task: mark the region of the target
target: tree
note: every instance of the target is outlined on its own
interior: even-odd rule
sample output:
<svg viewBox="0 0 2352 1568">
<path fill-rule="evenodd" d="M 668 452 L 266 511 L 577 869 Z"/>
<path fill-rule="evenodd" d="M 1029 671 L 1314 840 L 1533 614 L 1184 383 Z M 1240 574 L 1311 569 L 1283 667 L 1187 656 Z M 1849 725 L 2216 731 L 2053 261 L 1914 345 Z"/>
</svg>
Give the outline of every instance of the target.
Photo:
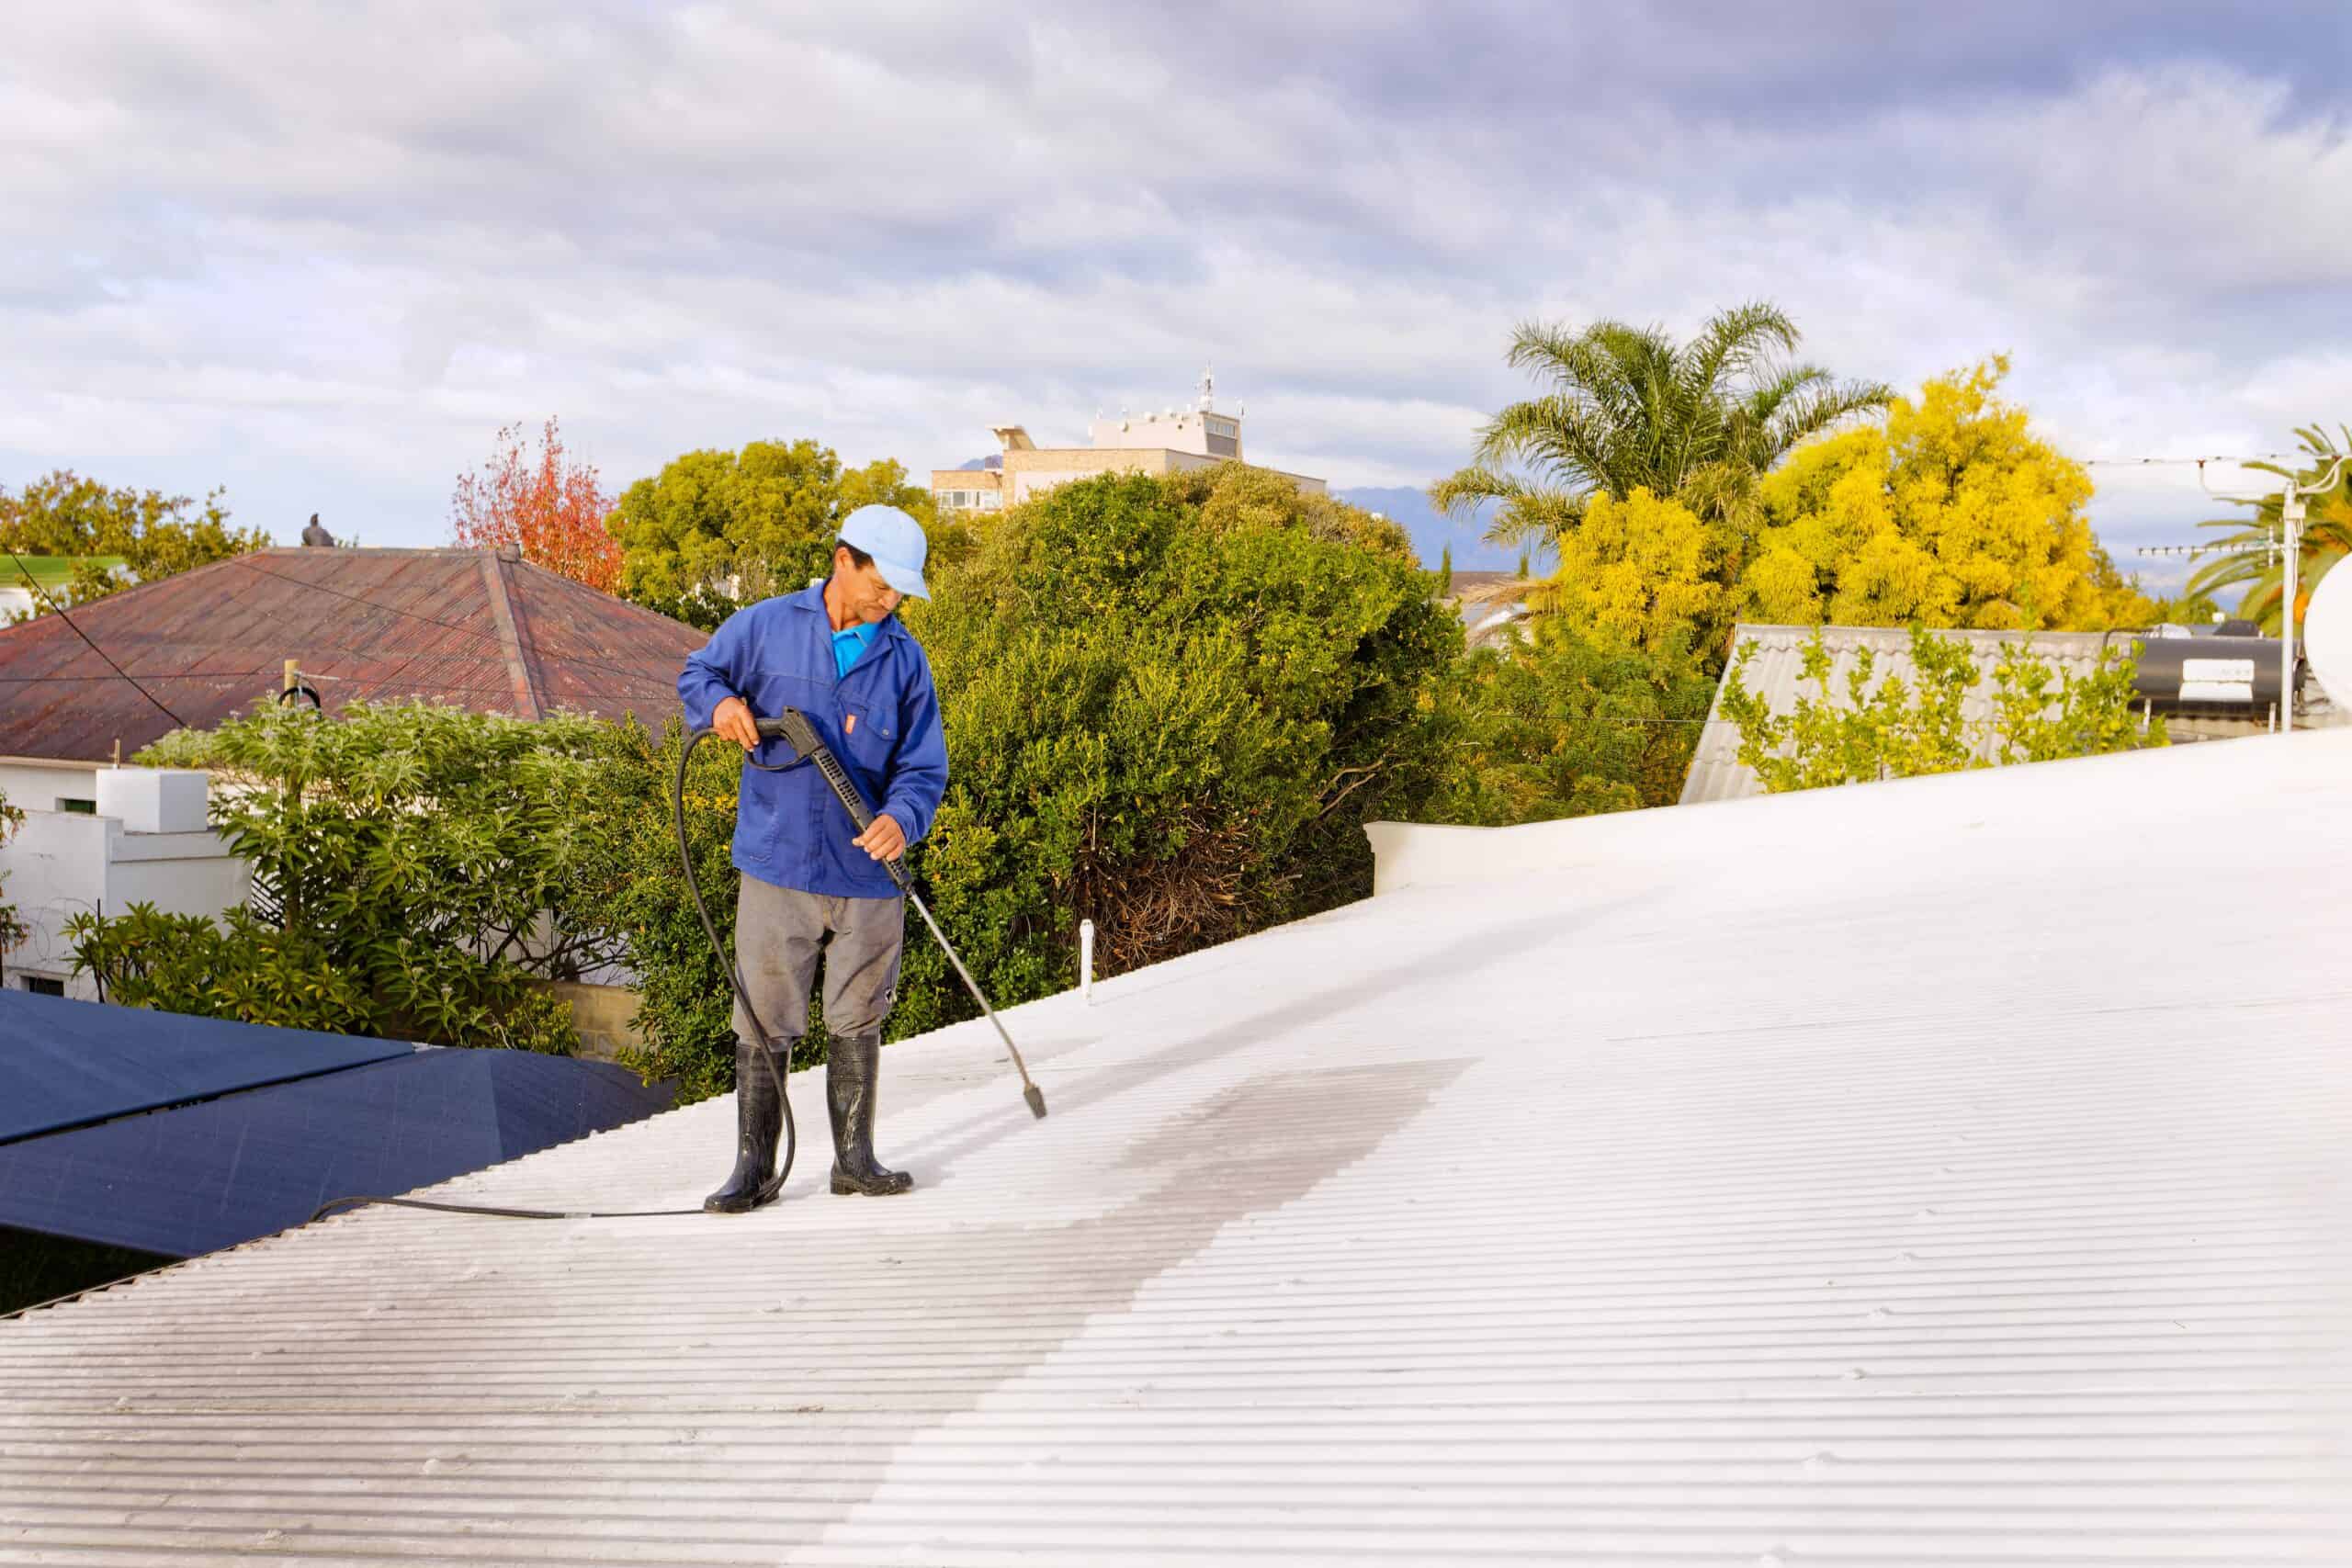
<svg viewBox="0 0 2352 1568">
<path fill-rule="evenodd" d="M 1482 431 L 1473 464 L 1431 489 L 1432 502 L 1444 511 L 1462 513 L 1489 501 L 1499 503 L 1487 537 L 1502 542 L 1562 540 L 1578 525 L 1591 496 L 1628 497 L 1637 488 L 1682 501 L 1707 521 L 1737 536 L 1750 522 L 1753 482 L 1799 442 L 1887 400 L 1891 389 L 1873 382 L 1838 382 L 1817 366 L 1777 364 L 1775 355 L 1794 352 L 1801 335 L 1786 314 L 1770 304 L 1751 303 L 1716 313 L 1691 342 L 1679 345 L 1661 329 L 1603 320 L 1581 330 L 1531 322 L 1516 330 L 1509 363 L 1549 386 L 1544 395 L 1505 407 Z M 1726 548 L 1725 562 L 1736 572 L 1741 552 Z"/>
<path fill-rule="evenodd" d="M 1423 819 L 1473 825 L 1508 825 L 1675 803 L 1715 688 L 1682 643 L 1650 652 L 1553 615 L 1535 617 L 1524 636 L 1501 648 L 1475 651 L 1454 668 L 1445 702 L 1456 715 L 1458 772 Z"/>
<path fill-rule="evenodd" d="M 68 607 L 229 557 L 267 547 L 272 541 L 263 530 L 232 528 L 220 490 L 209 492 L 200 506 L 190 497 L 103 484 L 63 468 L 27 484 L 17 495 L 0 488 L 0 545 L 24 558 L 68 558 L 73 563 L 66 584 L 48 592 Z M 0 561 L 6 581 L 21 581 L 24 575 L 14 561 Z M 33 613 L 45 613 L 48 605 L 37 593 Z"/>
<path fill-rule="evenodd" d="M 621 547 L 607 525 L 614 505 L 593 465 L 569 458 L 556 417 L 549 416 L 543 427 L 537 457 L 526 454 L 520 423 L 501 427 L 493 454 L 480 474 L 459 474 L 452 498 L 451 513 L 455 542 L 461 547 L 515 547 L 525 559 L 602 592 L 613 592 L 620 578 Z"/>
<path fill-rule="evenodd" d="M 1003 513 L 979 536 L 973 558 L 933 575 L 933 600 L 903 612 L 933 662 L 951 751 L 951 783 L 932 831 L 910 861 L 943 923 L 999 1006 L 1062 990 L 1073 983 L 1079 920 L 1097 922 L 1099 968 L 1116 974 L 1308 913 L 1369 890 L 1370 858 L 1361 824 L 1371 814 L 1417 814 L 1458 767 L 1456 716 L 1439 696 L 1463 643 L 1458 621 L 1438 604 L 1401 528 L 1238 464 L 1167 479 L 1109 475 L 1069 483 Z M 653 1045 L 641 1066 L 679 1078 L 685 1093 L 725 1087 L 729 1067 L 724 985 L 680 890 L 668 807 L 675 739 L 640 739 L 630 886 L 616 898 L 649 999 L 640 1021 Z M 716 918 L 732 904 L 726 851 L 739 761 L 702 747 L 689 790 L 689 835 Z M 941 954 L 920 934 L 910 940 L 892 1031 L 901 1036 L 970 1015 L 971 1004 Z"/>
<path fill-rule="evenodd" d="M 1756 771 L 1768 794 L 2165 745 L 2162 724 L 2142 730 L 2135 712 L 2133 655 L 2129 645 L 2105 650 L 2090 675 L 2056 671 L 2026 642 L 2006 646 L 1992 670 L 1992 719 L 1973 728 L 1965 715 L 1966 697 L 1984 678 L 1964 639 L 1937 637 L 1916 625 L 1911 630 L 1912 682 L 1892 674 L 1874 684 L 1876 655 L 1864 646 L 1847 674 L 1842 702 L 1832 691 L 1833 659 L 1818 628 L 1803 651 L 1800 675 L 1815 691 L 1796 697 L 1790 714 L 1778 714 L 1743 682 L 1757 645 L 1740 648 L 1724 677 L 1719 710 L 1740 732 L 1739 761 Z"/>
<path fill-rule="evenodd" d="M 2284 489 L 2258 502 L 2235 502 L 2252 508 L 2253 517 L 2207 521 L 2201 526 L 2230 531 L 2212 547 L 2223 552 L 2194 573 L 2186 588 L 2188 594 L 2211 598 L 2239 591 L 2238 616 L 2256 621 L 2267 634 L 2278 635 L 2285 569 L 2277 546 L 2281 536 Z M 2307 514 L 2299 536 L 2297 602 L 2294 612 L 2298 632 L 2311 595 L 2325 574 L 2352 552 L 2352 461 L 2335 470 L 2335 483 L 2323 494 L 2308 492 Z M 2312 462 L 2295 472 L 2266 461 L 2250 467 L 2315 486 L 2352 446 L 2352 426 L 2338 426 L 2344 447 L 2317 424 L 2295 432 Z"/>
<path fill-rule="evenodd" d="M 2171 623 L 2182 626 L 2206 625 L 2223 617 L 2220 606 L 2211 595 L 2184 586 L 2179 593 L 2153 601 L 2149 620 L 2151 626 Z"/>
<path fill-rule="evenodd" d="M 1439 605 L 1401 528 L 1238 464 L 1163 479 L 1106 477 L 1067 485 L 1009 514 L 952 590 L 911 618 L 934 660 L 958 763 L 923 862 L 925 875 L 975 928 L 1011 995 L 1034 995 L 1066 979 L 1069 940 L 1080 918 L 1096 921 L 1099 962 L 1114 974 L 1361 896 L 1371 868 L 1359 827 L 1367 812 L 1413 808 L 1454 767 L 1433 695 L 1463 641 L 1458 620 Z"/>
<path fill-rule="evenodd" d="M 1564 615 L 1572 624 L 1656 654 L 1671 648 L 1712 647 L 1730 626 L 1720 612 L 1730 596 L 1720 581 L 1722 541 L 1688 507 L 1637 485 L 1623 502 L 1603 492 L 1589 497 L 1580 525 L 1560 540 L 1560 565 L 1551 579 L 1530 592 L 1531 608 Z"/>
<path fill-rule="evenodd" d="M 576 977 L 620 955 L 604 919 L 609 890 L 602 885 L 604 726 L 567 714 L 532 723 L 422 704 L 350 705 L 337 720 L 267 704 L 209 732 L 176 731 L 140 753 L 142 764 L 208 769 L 230 787 L 214 792 L 216 825 L 252 869 L 255 896 L 219 922 L 135 908 L 128 915 L 73 921 L 78 968 L 101 976 L 110 999 L 171 1010 L 450 1044 L 494 1044 L 567 1052 L 577 1043 L 567 1011 L 532 981 Z"/>
<path fill-rule="evenodd" d="M 737 604 L 793 591 L 826 570 L 840 519 L 861 505 L 882 502 L 910 511 L 939 539 L 928 491 L 908 482 L 904 467 L 889 459 L 846 470 L 833 450 L 804 438 L 791 442 L 754 442 L 737 452 L 697 449 L 672 460 L 654 477 L 635 481 L 621 492 L 616 527 L 623 553 L 619 590 L 628 598 L 701 626 L 715 626 Z"/>
<path fill-rule="evenodd" d="M 2031 434 L 2026 412 L 1996 398 L 2009 361 L 2000 355 L 1970 369 L 1931 378 L 1917 399 L 1895 399 L 1884 423 L 1819 438 L 1799 448 L 1759 486 L 1766 525 L 1739 587 L 1749 617 L 1778 623 L 2007 629 L 2098 629 L 2149 624 L 2154 606 L 2118 572 L 2092 533 L 2085 510 L 2093 490 L 2086 470 Z"/>
</svg>

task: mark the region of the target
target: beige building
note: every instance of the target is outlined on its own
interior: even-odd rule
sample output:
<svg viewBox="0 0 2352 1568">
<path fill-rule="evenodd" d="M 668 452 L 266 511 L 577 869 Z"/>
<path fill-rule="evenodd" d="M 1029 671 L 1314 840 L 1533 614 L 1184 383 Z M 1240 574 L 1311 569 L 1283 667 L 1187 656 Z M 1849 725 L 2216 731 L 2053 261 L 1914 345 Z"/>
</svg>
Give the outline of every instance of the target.
<svg viewBox="0 0 2352 1568">
<path fill-rule="evenodd" d="M 994 428 L 1001 450 L 982 469 L 933 469 L 931 491 L 940 511 L 992 511 L 1023 502 L 1058 484 L 1111 471 L 1159 475 L 1244 460 L 1241 429 L 1244 410 L 1224 412 L 1215 408 L 1212 378 L 1204 374 L 1196 407 L 1098 417 L 1090 427 L 1090 446 L 1080 447 L 1039 447 L 1022 425 Z M 1322 494 L 1328 487 L 1322 479 L 1284 473 L 1301 491 Z"/>
</svg>

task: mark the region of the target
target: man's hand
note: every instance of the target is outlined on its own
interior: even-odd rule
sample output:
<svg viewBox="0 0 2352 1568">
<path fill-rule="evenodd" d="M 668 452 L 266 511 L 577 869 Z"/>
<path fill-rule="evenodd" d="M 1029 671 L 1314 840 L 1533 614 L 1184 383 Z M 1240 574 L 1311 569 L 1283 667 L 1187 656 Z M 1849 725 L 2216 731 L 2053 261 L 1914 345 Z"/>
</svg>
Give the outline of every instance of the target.
<svg viewBox="0 0 2352 1568">
<path fill-rule="evenodd" d="M 729 697 L 720 703 L 714 711 L 711 727 L 714 733 L 725 739 L 737 741 L 746 752 L 755 750 L 761 741 L 753 716 L 747 704 L 741 697 Z"/>
<path fill-rule="evenodd" d="M 889 815 L 881 814 L 875 817 L 866 829 L 853 840 L 854 846 L 865 850 L 871 858 L 878 862 L 897 860 L 902 855 L 907 841 L 903 829 Z"/>
</svg>

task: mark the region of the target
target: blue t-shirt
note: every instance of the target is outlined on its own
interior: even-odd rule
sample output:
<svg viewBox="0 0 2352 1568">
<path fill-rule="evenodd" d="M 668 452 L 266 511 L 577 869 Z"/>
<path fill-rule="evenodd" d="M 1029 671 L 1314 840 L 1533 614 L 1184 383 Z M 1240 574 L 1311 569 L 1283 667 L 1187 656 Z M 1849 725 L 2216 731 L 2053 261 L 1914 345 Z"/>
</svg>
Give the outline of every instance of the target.
<svg viewBox="0 0 2352 1568">
<path fill-rule="evenodd" d="M 837 676 L 845 676 L 872 642 L 878 628 L 875 624 L 860 623 L 845 630 L 833 632 L 831 636 L 832 648 L 837 668 Z"/>
</svg>

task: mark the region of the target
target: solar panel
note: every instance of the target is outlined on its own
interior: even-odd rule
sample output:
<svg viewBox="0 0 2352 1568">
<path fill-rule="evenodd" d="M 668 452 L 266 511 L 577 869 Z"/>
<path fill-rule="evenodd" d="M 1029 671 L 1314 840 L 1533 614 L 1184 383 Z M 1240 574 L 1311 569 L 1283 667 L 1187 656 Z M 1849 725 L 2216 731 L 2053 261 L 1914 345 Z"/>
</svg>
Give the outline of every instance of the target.
<svg viewBox="0 0 2352 1568">
<path fill-rule="evenodd" d="M 407 1055 L 415 1048 L 409 1043 L 256 1025 L 0 990 L 0 1144 L 104 1119 Z"/>
<path fill-rule="evenodd" d="M 500 1050 L 421 1050 L 390 1060 L 0 1146 L 0 1224 L 187 1258 L 301 1224 L 323 1201 L 349 1195 L 395 1195 L 647 1116 L 668 1106 L 669 1089 L 644 1088 L 633 1074 L 610 1065 Z"/>
</svg>

